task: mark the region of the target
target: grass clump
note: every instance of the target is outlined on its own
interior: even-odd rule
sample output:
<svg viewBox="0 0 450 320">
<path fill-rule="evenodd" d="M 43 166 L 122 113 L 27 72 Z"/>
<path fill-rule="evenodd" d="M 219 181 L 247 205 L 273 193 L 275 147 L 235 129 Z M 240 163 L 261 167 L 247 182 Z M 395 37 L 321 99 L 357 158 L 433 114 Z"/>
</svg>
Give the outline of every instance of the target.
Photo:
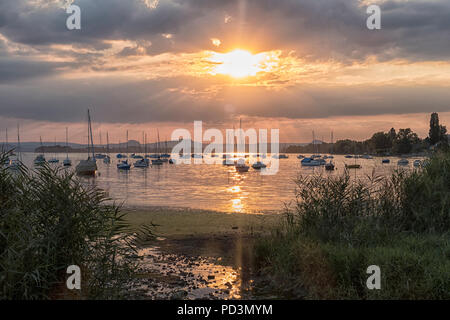
<svg viewBox="0 0 450 320">
<path fill-rule="evenodd" d="M 37 299 L 72 298 L 105 299 L 122 297 L 126 292 L 127 283 L 135 268 L 135 253 L 133 239 L 125 232 L 127 227 L 117 205 L 105 203 L 109 200 L 103 191 L 95 187 L 85 187 L 71 172 L 43 165 L 33 171 L 23 166 L 16 170 L 12 170 L 4 166 L 0 168 L 0 299 Z M 67 291 L 65 282 L 68 276 L 65 271 L 69 265 L 78 265 L 81 269 L 81 290 Z M 0 163 L 4 163 L 5 153 L 0 158 Z"/>
<path fill-rule="evenodd" d="M 295 283 L 305 289 L 307 298 L 320 299 L 450 299 L 450 275 L 450 153 L 439 153 L 434 155 L 421 170 L 408 171 L 398 171 L 389 177 L 377 177 L 373 175 L 362 181 L 351 180 L 348 172 L 338 177 L 324 177 L 320 175 L 309 177 L 299 177 L 297 181 L 296 200 L 286 211 L 284 221 L 270 236 L 259 240 L 255 247 L 256 264 L 261 272 L 273 275 L 273 286 L 283 297 L 296 298 L 300 297 L 282 291 L 286 283 Z M 369 290 L 365 284 L 369 275 L 365 272 L 370 265 L 378 265 L 381 270 L 381 290 Z"/>
</svg>

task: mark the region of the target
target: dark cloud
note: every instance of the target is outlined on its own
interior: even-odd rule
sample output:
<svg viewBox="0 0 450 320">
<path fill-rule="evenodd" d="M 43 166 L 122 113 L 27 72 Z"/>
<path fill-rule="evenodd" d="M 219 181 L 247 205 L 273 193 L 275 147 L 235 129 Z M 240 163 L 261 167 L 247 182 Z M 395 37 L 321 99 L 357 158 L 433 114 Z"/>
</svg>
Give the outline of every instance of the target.
<svg viewBox="0 0 450 320">
<path fill-rule="evenodd" d="M 341 86 L 329 87 L 311 86 L 291 87 L 281 92 L 259 87 L 224 88 L 216 92 L 214 97 L 205 97 L 200 94 L 209 81 L 183 77 L 176 79 L 164 79 L 133 82 L 118 80 L 107 80 L 66 81 L 50 80 L 42 81 L 38 84 L 29 84 L 0 86 L 0 96 L 2 100 L 0 107 L 0 115 L 8 117 L 17 117 L 26 119 L 62 122 L 77 122 L 84 119 L 85 109 L 89 107 L 95 112 L 97 121 L 114 123 L 179 122 L 190 122 L 196 120 L 219 122 L 225 122 L 238 115 L 244 115 L 261 117 L 301 119 L 340 116 L 420 113 L 429 110 L 441 112 L 450 111 L 450 91 L 447 87 L 411 86 Z M 182 89 L 187 82 L 191 88 L 198 88 L 190 94 L 184 93 Z M 226 111 L 233 110 L 233 114 Z"/>
<path fill-rule="evenodd" d="M 280 49 L 286 52 L 295 51 L 296 55 L 307 61 L 332 59 L 344 63 L 353 63 L 374 55 L 380 60 L 403 59 L 413 61 L 450 60 L 450 2 L 446 0 L 386 1 L 382 3 L 382 30 L 372 32 L 366 28 L 366 9 L 356 0 L 161 0 L 155 9 L 148 8 L 142 0 L 76 0 L 82 11 L 82 30 L 70 31 L 66 29 L 66 14 L 64 9 L 53 5 L 38 7 L 25 0 L 0 0 L 0 116 L 53 121 L 79 121 L 84 119 L 84 109 L 91 107 L 102 122 L 190 121 L 195 120 L 224 121 L 231 115 L 224 110 L 229 106 L 238 114 L 263 117 L 318 118 L 341 115 L 399 114 L 421 112 L 425 110 L 450 111 L 450 92 L 447 87 L 416 86 L 344 86 L 340 87 L 298 86 L 276 91 L 261 87 L 222 87 L 207 97 L 202 93 L 210 86 L 209 78 L 165 78 L 157 80 L 129 81 L 113 77 L 78 81 L 52 77 L 63 70 L 118 71 L 120 66 L 108 66 L 107 60 L 102 60 L 111 44 L 105 40 L 131 40 L 136 44 L 128 46 L 119 53 L 119 57 L 165 53 L 196 52 L 207 49 L 224 51 L 240 46 L 260 51 Z M 66 64 L 38 61 L 37 55 L 62 54 L 55 44 L 71 44 L 75 49 L 66 53 L 73 60 Z M 8 50 L 8 43 L 2 40 L 4 35 L 10 43 L 27 45 L 34 50 Z M 210 38 L 219 38 L 223 44 L 218 49 L 212 45 Z M 189 94 L 182 89 L 189 85 Z M 75 50 L 88 47 L 87 51 Z M 225 22 L 226 15 L 232 18 Z"/>
<path fill-rule="evenodd" d="M 23 80 L 30 80 L 35 78 L 44 77 L 56 74 L 63 65 L 59 63 L 46 62 L 25 60 L 23 59 L 18 59 L 10 57 L 5 58 L 0 56 L 0 84 L 7 84 L 18 81 Z M 0 94 L 0 98 L 2 97 Z"/>
<path fill-rule="evenodd" d="M 189 52 L 212 48 L 210 37 L 220 37 L 224 48 L 245 45 L 262 50 L 275 48 L 296 49 L 299 54 L 314 58 L 363 59 L 369 55 L 377 55 L 383 60 L 402 58 L 417 60 L 448 60 L 450 56 L 450 2 L 446 0 L 388 1 L 382 3 L 382 31 L 369 31 L 366 27 L 366 7 L 357 0 L 215 0 L 161 0 L 155 9 L 147 8 L 142 0 L 79 0 L 74 2 L 82 8 L 82 31 L 68 31 L 65 26 L 66 14 L 64 10 L 55 6 L 33 8 L 24 0 L 3 0 L 0 6 L 0 32 L 15 42 L 37 45 L 76 43 L 91 46 L 100 50 L 108 46 L 104 41 L 113 39 L 146 40 L 152 43 L 147 53 L 154 54 L 165 52 Z M 232 16 L 230 22 L 225 24 L 224 15 Z M 162 34 L 173 34 L 171 39 L 164 38 Z"/>
</svg>

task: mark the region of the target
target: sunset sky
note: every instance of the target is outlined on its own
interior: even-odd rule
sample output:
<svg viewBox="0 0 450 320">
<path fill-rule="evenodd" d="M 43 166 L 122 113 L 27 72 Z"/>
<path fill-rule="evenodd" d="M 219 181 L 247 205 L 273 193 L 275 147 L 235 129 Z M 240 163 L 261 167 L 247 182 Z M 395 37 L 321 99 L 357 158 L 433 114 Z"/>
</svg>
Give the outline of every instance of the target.
<svg viewBox="0 0 450 320">
<path fill-rule="evenodd" d="M 65 126 L 69 127 L 71 142 L 86 142 L 86 108 L 92 109 L 95 134 L 109 132 L 112 142 L 125 141 L 125 131 L 130 130 L 130 139 L 140 139 L 144 129 L 152 142 L 159 127 L 161 139 L 169 138 L 172 130 L 178 128 L 192 129 L 194 119 L 204 121 L 204 126 L 222 129 L 238 126 L 241 117 L 245 128 L 279 128 L 281 142 L 306 142 L 312 140 L 312 129 L 317 139 L 329 140 L 332 129 L 336 138 L 367 139 L 376 131 L 410 127 L 422 137 L 427 136 L 430 112 L 439 112 L 442 124 L 450 125 L 450 0 L 390 0 L 386 1 L 326 0 L 86 0 L 69 1 L 49 0 L 0 0 L 0 140 L 4 140 L 5 127 L 13 140 L 19 122 L 23 141 L 65 140 Z M 382 30 L 368 30 L 366 26 L 368 3 L 378 3 L 382 10 Z M 81 8 L 81 30 L 67 30 L 65 6 L 72 2 Z"/>
</svg>

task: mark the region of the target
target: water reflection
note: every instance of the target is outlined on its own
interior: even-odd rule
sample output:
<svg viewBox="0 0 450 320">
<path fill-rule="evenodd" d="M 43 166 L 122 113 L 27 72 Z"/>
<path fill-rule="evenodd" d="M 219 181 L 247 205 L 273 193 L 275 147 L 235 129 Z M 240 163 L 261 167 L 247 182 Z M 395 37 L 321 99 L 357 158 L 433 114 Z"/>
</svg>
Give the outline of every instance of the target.
<svg viewBox="0 0 450 320">
<path fill-rule="evenodd" d="M 336 166 L 336 171 L 325 171 L 323 167 L 302 167 L 296 155 L 289 155 L 288 159 L 279 159 L 280 168 L 277 174 L 268 176 L 261 175 L 259 170 L 251 169 L 247 172 L 237 172 L 234 166 L 199 164 L 187 164 L 173 165 L 167 164 L 145 168 L 132 168 L 128 171 L 121 171 L 116 168 L 117 159 L 112 159 L 111 164 L 107 165 L 97 160 L 98 174 L 95 178 L 82 178 L 89 184 L 95 184 L 107 191 L 110 197 L 129 206 L 160 206 L 183 207 L 222 211 L 232 213 L 240 212 L 251 213 L 258 213 L 268 211 L 277 211 L 283 208 L 283 204 L 293 199 L 295 186 L 294 180 L 300 174 L 309 175 L 319 173 L 326 175 L 342 175 L 346 163 L 354 163 L 355 159 L 346 159 L 342 156 L 336 156 L 333 160 Z M 351 169 L 351 176 L 359 178 L 372 175 L 372 171 L 380 175 L 386 175 L 398 168 L 397 163 L 398 158 L 391 157 L 391 164 L 381 164 L 381 158 L 356 160 L 363 169 Z M 23 157 L 25 164 L 31 167 L 35 153 L 24 153 Z M 81 160 L 85 158 L 85 154 L 71 154 L 74 166 Z M 257 161 L 256 157 L 251 156 L 246 160 L 250 163 Z M 409 165 L 403 168 L 412 169 L 413 157 Z M 60 154 L 58 158 L 63 159 L 66 154 Z M 73 167 L 66 170 L 74 170 Z"/>
</svg>

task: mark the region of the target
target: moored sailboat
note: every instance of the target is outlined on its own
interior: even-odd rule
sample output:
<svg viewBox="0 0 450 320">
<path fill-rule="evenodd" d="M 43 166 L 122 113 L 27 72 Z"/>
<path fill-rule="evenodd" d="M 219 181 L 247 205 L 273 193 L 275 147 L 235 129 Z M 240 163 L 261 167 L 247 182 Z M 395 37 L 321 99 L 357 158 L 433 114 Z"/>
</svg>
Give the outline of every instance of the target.
<svg viewBox="0 0 450 320">
<path fill-rule="evenodd" d="M 71 166 L 72 164 L 71 160 L 68 156 L 68 129 L 66 126 L 66 159 L 63 160 L 63 166 L 66 167 Z"/>
<path fill-rule="evenodd" d="M 88 110 L 88 145 L 87 149 L 88 157 L 86 160 L 81 160 L 77 166 L 76 167 L 76 173 L 79 175 L 95 176 L 95 175 L 97 168 L 96 160 L 94 154 L 93 140 L 92 133 L 90 114 L 89 109 Z"/>
</svg>

